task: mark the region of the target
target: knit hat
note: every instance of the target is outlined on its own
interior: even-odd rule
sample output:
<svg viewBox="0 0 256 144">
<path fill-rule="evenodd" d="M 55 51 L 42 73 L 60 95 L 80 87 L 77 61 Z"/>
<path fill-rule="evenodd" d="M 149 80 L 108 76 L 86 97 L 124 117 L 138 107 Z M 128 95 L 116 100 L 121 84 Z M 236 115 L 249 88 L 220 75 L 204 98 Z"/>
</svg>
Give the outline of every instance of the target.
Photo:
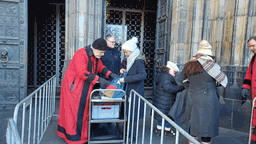
<svg viewBox="0 0 256 144">
<path fill-rule="evenodd" d="M 166 67 L 168 67 L 170 69 L 174 71 L 177 71 L 178 73 L 179 69 L 177 66 L 177 64 L 170 61 L 167 61 L 167 63 Z"/>
<path fill-rule="evenodd" d="M 207 42 L 209 41 L 204 40 L 203 39 L 200 43 L 198 52 L 197 51 L 197 55 L 198 53 L 208 55 L 212 56 L 212 46 Z"/>
<path fill-rule="evenodd" d="M 127 41 L 122 45 L 122 49 L 130 51 L 132 51 L 132 52 L 137 48 L 138 38 L 134 37 L 133 38 Z"/>
<path fill-rule="evenodd" d="M 100 39 L 97 39 L 93 42 L 92 47 L 96 49 L 106 51 L 108 49 L 106 41 L 102 38 L 98 38 Z"/>
</svg>

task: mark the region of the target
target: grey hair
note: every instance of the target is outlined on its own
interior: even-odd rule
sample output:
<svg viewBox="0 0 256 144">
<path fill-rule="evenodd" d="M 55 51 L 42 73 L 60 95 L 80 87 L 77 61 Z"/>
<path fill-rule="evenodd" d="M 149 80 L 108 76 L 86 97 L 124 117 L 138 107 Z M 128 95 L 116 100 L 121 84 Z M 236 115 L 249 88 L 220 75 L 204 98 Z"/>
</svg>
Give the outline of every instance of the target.
<svg viewBox="0 0 256 144">
<path fill-rule="evenodd" d="M 110 34 L 109 34 L 106 35 L 106 40 L 110 40 L 108 39 L 112 37 L 115 38 L 115 36 Z"/>
</svg>

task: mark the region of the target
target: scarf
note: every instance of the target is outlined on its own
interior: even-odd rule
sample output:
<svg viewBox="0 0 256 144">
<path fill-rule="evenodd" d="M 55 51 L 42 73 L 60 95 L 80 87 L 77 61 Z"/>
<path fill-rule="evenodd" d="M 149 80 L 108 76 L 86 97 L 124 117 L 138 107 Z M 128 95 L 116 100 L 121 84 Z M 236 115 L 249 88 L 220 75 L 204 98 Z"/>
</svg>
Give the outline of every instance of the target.
<svg viewBox="0 0 256 144">
<path fill-rule="evenodd" d="M 201 54 L 196 54 L 198 55 L 193 56 L 192 60 L 196 60 L 199 61 L 199 62 L 202 66 L 205 71 L 219 83 L 223 86 L 226 87 L 228 82 L 227 76 L 222 72 L 220 66 L 214 62 L 214 61 L 210 56 Z"/>
<path fill-rule="evenodd" d="M 127 66 L 127 73 L 133 64 L 135 60 L 140 54 L 140 51 L 137 47 L 134 51 L 133 49 L 133 53 L 128 57 Z"/>
</svg>

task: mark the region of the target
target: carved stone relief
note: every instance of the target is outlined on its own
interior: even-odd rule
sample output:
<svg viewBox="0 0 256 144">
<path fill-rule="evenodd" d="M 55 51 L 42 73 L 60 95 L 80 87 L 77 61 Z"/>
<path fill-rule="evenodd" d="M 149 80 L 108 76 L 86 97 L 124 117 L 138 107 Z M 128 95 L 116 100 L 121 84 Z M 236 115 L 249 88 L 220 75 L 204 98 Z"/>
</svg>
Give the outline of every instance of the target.
<svg viewBox="0 0 256 144">
<path fill-rule="evenodd" d="M 4 14 L 5 8 L 4 4 L 6 3 L 0 3 L 0 14 Z"/>
<path fill-rule="evenodd" d="M 17 95 L 18 96 L 19 95 L 18 91 L 0 91 L 0 103 L 17 103 L 18 99 Z"/>
<path fill-rule="evenodd" d="M 0 23 L 3 24 L 13 25 L 17 26 L 18 24 L 18 17 L 10 16 L 6 16 L 0 15 Z"/>
<path fill-rule="evenodd" d="M 0 25 L 0 37 L 4 37 L 5 35 L 4 29 L 4 25 Z"/>
<path fill-rule="evenodd" d="M 17 92 L 13 92 L 9 91 L 5 93 L 5 100 L 10 102 L 11 101 L 15 101 L 17 97 Z"/>
<path fill-rule="evenodd" d="M 18 71 L 16 70 L 9 70 L 7 71 L 6 72 L 6 80 L 9 81 L 18 81 Z"/>
<path fill-rule="evenodd" d="M 0 89 L 8 91 L 16 91 L 20 89 L 18 89 L 19 87 L 18 82 L 14 83 L 8 84 L 0 84 Z"/>
<path fill-rule="evenodd" d="M 0 103 L 13 102 L 13 103 L 17 102 L 19 94 L 19 70 L 17 69 L 0 69 Z"/>
<path fill-rule="evenodd" d="M 9 15 L 17 15 L 18 7 L 18 3 L 14 4 L 15 3 L 7 3 L 6 1 L 6 13 Z"/>
<path fill-rule="evenodd" d="M 19 16 L 18 9 L 18 3 L 2 2 L 0 4 L 0 37 L 5 37 L 18 38 L 19 29 L 18 20 L 18 14 Z"/>
<path fill-rule="evenodd" d="M 18 29 L 19 31 L 18 26 L 6 26 L 6 36 L 9 37 L 17 38 L 18 36 Z"/>
<path fill-rule="evenodd" d="M 0 101 L 5 101 L 5 99 L 1 93 L 0 94 Z"/>
<path fill-rule="evenodd" d="M 0 81 L 4 80 L 5 79 L 4 74 L 4 70 L 2 69 L 0 69 Z"/>
</svg>

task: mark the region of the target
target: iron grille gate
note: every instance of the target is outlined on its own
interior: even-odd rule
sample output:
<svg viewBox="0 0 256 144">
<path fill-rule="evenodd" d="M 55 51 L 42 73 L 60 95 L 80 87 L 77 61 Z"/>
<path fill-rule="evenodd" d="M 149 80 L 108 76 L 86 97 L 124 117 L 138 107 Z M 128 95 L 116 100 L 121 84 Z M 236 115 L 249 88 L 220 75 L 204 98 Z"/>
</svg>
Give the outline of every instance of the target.
<svg viewBox="0 0 256 144">
<path fill-rule="evenodd" d="M 41 19 L 45 19 L 44 23 L 39 23 L 35 22 L 35 26 L 34 39 L 30 38 L 29 47 L 28 52 L 29 50 L 28 60 L 29 58 L 28 67 L 28 83 L 29 87 L 38 87 L 44 83 L 54 75 L 56 75 L 57 87 L 60 87 L 61 84 L 62 70 L 64 64 L 65 52 L 65 4 L 49 4 L 47 8 L 49 10 L 45 12 L 45 17 L 38 17 Z"/>
<path fill-rule="evenodd" d="M 153 80 L 154 70 L 154 64 L 155 36 L 155 23 L 156 17 L 155 12 L 144 12 L 141 10 L 130 10 L 111 8 L 107 8 L 107 17 L 106 24 L 107 22 L 106 30 L 106 34 L 111 34 L 116 36 L 116 39 L 117 43 L 115 47 L 119 50 L 121 57 L 122 61 L 124 59 L 124 55 L 121 49 L 121 45 L 127 40 L 131 39 L 133 36 L 138 37 L 139 41 L 138 47 L 145 55 L 147 59 L 146 69 L 147 75 L 147 77 L 145 81 L 145 87 L 153 87 L 153 83 L 154 79 Z"/>
</svg>

